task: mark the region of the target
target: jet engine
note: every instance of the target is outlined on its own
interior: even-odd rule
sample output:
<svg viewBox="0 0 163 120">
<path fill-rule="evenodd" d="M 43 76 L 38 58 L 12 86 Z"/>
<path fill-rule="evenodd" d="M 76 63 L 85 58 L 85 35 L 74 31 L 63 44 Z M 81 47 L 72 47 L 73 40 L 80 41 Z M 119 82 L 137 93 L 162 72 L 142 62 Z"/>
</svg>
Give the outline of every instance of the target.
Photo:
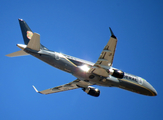
<svg viewBox="0 0 163 120">
<path fill-rule="evenodd" d="M 123 78 L 124 76 L 124 72 L 120 70 L 113 69 L 109 69 L 108 71 L 110 75 L 111 75 L 117 78 Z"/>
<path fill-rule="evenodd" d="M 89 86 L 86 88 L 81 89 L 88 94 L 92 96 L 97 97 L 100 95 L 100 90 L 96 88 Z"/>
</svg>

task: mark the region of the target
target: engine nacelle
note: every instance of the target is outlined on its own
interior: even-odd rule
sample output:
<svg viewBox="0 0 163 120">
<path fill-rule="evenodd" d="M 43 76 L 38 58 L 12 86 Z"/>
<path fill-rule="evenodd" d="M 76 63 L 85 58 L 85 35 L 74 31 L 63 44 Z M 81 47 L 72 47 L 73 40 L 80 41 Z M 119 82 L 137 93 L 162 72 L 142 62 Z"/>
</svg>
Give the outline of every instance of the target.
<svg viewBox="0 0 163 120">
<path fill-rule="evenodd" d="M 124 72 L 120 70 L 113 69 L 109 69 L 108 71 L 110 75 L 111 75 L 117 78 L 123 78 L 124 76 Z"/>
<path fill-rule="evenodd" d="M 86 88 L 81 89 L 88 94 L 92 96 L 97 97 L 100 95 L 100 90 L 96 88 L 89 86 Z"/>
</svg>

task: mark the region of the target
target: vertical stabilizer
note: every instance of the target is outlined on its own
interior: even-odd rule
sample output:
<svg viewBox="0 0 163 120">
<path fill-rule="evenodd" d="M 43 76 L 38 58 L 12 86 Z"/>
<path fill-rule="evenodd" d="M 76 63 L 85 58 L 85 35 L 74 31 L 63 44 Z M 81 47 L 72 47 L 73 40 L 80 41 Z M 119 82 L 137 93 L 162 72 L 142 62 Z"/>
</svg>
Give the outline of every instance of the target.
<svg viewBox="0 0 163 120">
<path fill-rule="evenodd" d="M 31 39 L 33 35 L 33 33 L 29 26 L 27 24 L 23 19 L 18 19 L 19 21 L 20 26 L 22 33 L 22 34 L 24 41 L 24 42 L 27 46 L 28 44 Z M 40 44 L 40 49 L 48 50 L 46 47 Z"/>
<path fill-rule="evenodd" d="M 20 29 L 21 27 L 22 34 L 24 41 L 25 44 L 27 45 L 33 34 L 31 30 L 25 21 L 21 19 L 19 19 Z"/>
</svg>

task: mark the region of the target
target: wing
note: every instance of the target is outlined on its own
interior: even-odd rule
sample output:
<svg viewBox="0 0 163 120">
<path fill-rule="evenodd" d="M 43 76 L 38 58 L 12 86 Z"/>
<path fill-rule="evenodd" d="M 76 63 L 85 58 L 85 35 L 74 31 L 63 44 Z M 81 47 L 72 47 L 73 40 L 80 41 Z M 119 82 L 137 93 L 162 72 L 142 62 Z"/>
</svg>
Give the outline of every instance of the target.
<svg viewBox="0 0 163 120">
<path fill-rule="evenodd" d="M 113 60 L 115 52 L 117 42 L 117 38 L 116 37 L 113 33 L 111 29 L 112 28 L 109 28 L 111 33 L 111 36 L 107 44 L 104 48 L 99 58 L 92 68 L 89 72 L 92 72 L 98 75 L 106 77 L 108 76 L 108 72 L 103 68 L 110 68 L 108 67 L 112 66 L 113 62 Z"/>
<path fill-rule="evenodd" d="M 104 48 L 99 58 L 95 64 L 95 66 L 101 65 L 104 66 L 112 66 L 114 56 L 117 42 L 117 39 L 113 33 L 111 29 L 112 28 L 109 28 L 111 32 L 111 36 L 107 44 Z"/>
<path fill-rule="evenodd" d="M 60 92 L 64 91 L 71 90 L 79 88 L 84 88 L 91 85 L 94 85 L 88 82 L 86 82 L 78 79 L 74 81 L 67 84 L 66 84 L 52 88 L 41 91 L 38 91 L 33 85 L 33 89 L 34 88 L 36 92 L 43 94 L 48 94 Z"/>
</svg>

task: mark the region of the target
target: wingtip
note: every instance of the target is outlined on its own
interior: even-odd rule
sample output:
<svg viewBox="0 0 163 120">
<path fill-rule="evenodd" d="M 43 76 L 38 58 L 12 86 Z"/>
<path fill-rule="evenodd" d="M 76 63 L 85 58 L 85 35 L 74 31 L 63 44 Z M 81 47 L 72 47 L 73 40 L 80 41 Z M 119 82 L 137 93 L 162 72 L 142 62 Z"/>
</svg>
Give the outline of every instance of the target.
<svg viewBox="0 0 163 120">
<path fill-rule="evenodd" d="M 116 40 L 116 37 L 113 32 L 110 26 L 109 28 L 111 33 L 111 37 L 115 38 Z"/>
<path fill-rule="evenodd" d="M 33 84 L 32 86 L 37 93 L 39 93 L 39 92 Z"/>
</svg>

